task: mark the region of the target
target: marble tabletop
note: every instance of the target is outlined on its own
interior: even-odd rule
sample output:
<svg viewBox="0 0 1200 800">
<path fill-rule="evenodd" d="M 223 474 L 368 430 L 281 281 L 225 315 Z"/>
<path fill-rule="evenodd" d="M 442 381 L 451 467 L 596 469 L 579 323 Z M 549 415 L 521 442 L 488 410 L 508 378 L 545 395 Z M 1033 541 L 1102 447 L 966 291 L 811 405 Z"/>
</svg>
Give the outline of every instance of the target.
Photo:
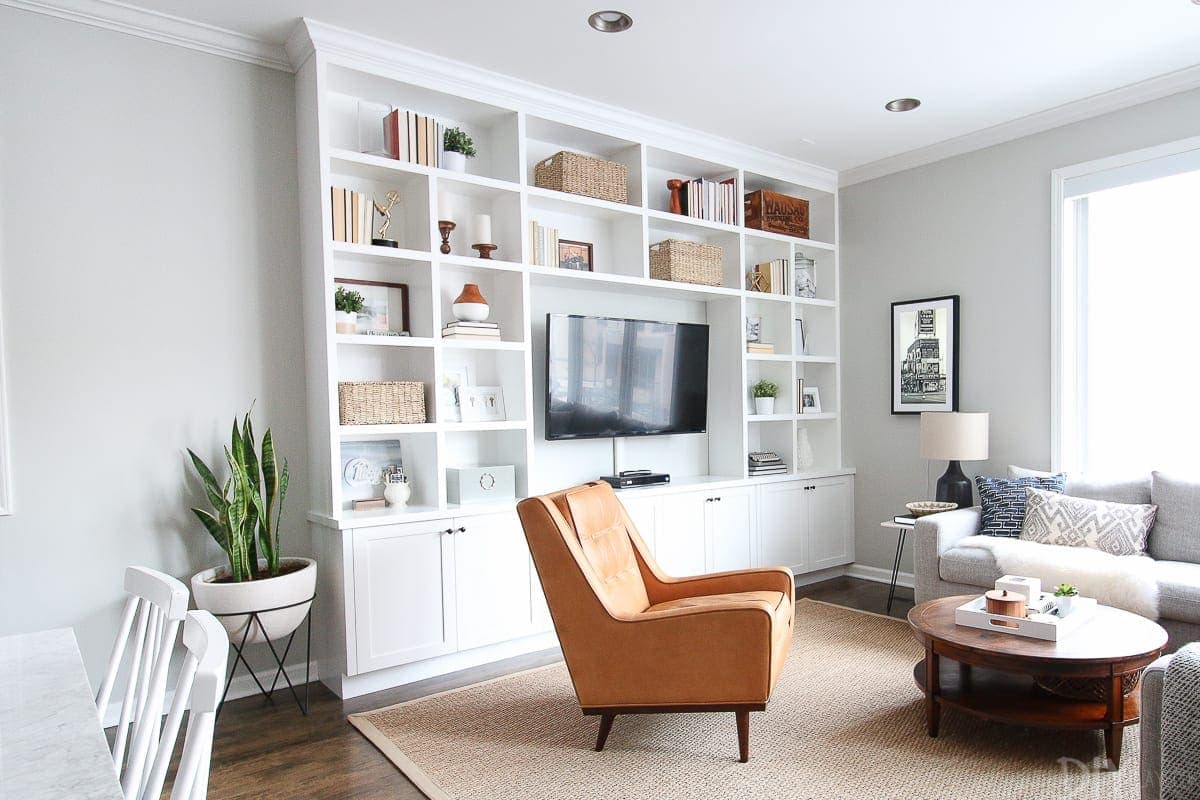
<svg viewBox="0 0 1200 800">
<path fill-rule="evenodd" d="M 122 794 L 73 631 L 67 628 L 0 638 L 0 800 L 120 800 Z"/>
</svg>

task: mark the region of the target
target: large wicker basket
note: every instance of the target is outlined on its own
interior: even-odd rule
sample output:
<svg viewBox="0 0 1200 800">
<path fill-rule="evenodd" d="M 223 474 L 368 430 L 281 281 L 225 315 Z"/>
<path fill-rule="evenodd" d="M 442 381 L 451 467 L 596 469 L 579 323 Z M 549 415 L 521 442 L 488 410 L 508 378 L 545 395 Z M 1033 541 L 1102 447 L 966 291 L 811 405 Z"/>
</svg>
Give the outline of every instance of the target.
<svg viewBox="0 0 1200 800">
<path fill-rule="evenodd" d="M 722 283 L 723 248 L 718 245 L 680 240 L 669 239 L 650 246 L 649 250 L 650 270 L 650 277 L 654 279 L 718 286 Z"/>
<path fill-rule="evenodd" d="M 568 151 L 561 151 L 535 165 L 534 183 L 539 187 L 621 203 L 627 203 L 627 168 L 622 164 Z"/>
<path fill-rule="evenodd" d="M 377 381 L 373 382 L 338 382 L 340 424 L 345 425 L 364 425 L 424 423 L 426 419 L 424 384 L 420 382 L 402 381 Z"/>
</svg>

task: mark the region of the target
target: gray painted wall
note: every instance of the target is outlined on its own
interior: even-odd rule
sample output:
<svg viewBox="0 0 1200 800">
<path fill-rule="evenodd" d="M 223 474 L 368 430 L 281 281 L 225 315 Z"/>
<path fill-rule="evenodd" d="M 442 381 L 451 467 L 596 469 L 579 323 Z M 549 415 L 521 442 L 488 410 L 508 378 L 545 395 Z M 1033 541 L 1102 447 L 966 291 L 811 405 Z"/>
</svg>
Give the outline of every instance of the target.
<svg viewBox="0 0 1200 800">
<path fill-rule="evenodd" d="M 918 456 L 919 417 L 890 415 L 890 302 L 951 294 L 961 295 L 960 411 L 991 411 L 990 461 L 963 465 L 968 473 L 1001 474 L 1008 463 L 1047 468 L 1050 460 L 1050 170 L 1200 134 L 1200 91 L 1192 91 L 846 188 L 841 192 L 841 230 L 843 287 L 844 433 L 847 463 L 857 467 L 856 494 L 857 562 L 890 569 L 895 547 L 894 532 L 881 530 L 878 523 L 904 511 L 905 501 L 932 497 L 933 483 L 946 466 L 927 463 Z M 911 556 L 906 551 L 903 569 L 911 571 Z"/>
<path fill-rule="evenodd" d="M 291 553 L 309 552 L 304 516 L 307 498 L 298 250 L 293 78 L 288 74 L 0 6 L 0 256 L 16 514 L 0 518 L 0 635 L 53 627 L 74 627 L 94 684 L 105 663 L 120 612 L 122 571 L 129 563 L 150 566 L 184 578 L 224 555 L 190 517 L 187 504 L 201 501 L 183 458 L 186 445 L 217 459 L 233 416 L 256 399 L 259 428 L 271 425 L 294 476 L 285 517 Z"/>
</svg>

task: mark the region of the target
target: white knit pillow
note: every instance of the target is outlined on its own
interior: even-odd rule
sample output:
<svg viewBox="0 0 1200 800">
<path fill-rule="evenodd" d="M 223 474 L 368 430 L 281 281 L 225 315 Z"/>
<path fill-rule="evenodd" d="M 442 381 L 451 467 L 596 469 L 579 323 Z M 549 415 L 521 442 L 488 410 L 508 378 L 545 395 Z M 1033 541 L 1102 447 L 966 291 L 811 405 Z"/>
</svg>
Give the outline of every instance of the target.
<svg viewBox="0 0 1200 800">
<path fill-rule="evenodd" d="M 1091 548 L 1119 556 L 1144 554 L 1149 533 L 1155 522 L 1157 505 L 1125 504 L 1074 497 L 1027 487 L 1025 516 L 1020 538 L 1045 544 Z"/>
</svg>

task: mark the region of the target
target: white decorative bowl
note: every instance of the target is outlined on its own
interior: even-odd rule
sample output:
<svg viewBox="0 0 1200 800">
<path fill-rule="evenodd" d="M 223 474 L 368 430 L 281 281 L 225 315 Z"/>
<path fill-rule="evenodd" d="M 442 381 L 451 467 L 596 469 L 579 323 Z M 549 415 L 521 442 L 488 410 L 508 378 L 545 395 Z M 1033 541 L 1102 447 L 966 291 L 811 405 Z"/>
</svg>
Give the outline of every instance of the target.
<svg viewBox="0 0 1200 800">
<path fill-rule="evenodd" d="M 918 501 L 906 503 L 906 508 L 914 517 L 918 517 L 953 510 L 959 507 L 956 503 L 932 501 Z"/>
<path fill-rule="evenodd" d="M 487 304 L 475 303 L 454 303 L 452 306 L 452 312 L 455 318 L 460 321 L 481 322 L 486 320 L 490 311 L 490 306 Z"/>
</svg>

